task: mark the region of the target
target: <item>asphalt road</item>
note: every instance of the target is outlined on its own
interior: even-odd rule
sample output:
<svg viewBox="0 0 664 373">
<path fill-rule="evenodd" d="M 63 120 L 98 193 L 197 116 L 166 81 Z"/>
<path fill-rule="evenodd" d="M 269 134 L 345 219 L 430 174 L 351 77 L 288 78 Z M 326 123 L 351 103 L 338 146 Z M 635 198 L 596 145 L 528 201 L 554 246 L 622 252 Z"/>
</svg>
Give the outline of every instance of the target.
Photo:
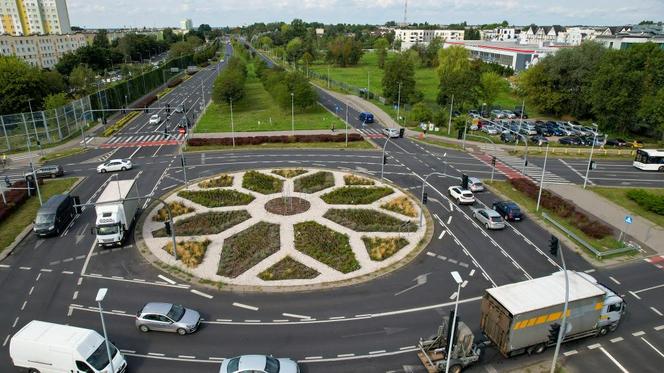
<svg viewBox="0 0 664 373">
<path fill-rule="evenodd" d="M 0 341 L 0 367 L 12 367 L 7 350 L 9 338 L 30 320 L 39 319 L 101 330 L 94 297 L 99 287 L 110 289 L 104 304 L 109 336 L 125 352 L 132 372 L 216 372 L 222 358 L 249 353 L 263 353 L 299 359 L 305 372 L 424 372 L 413 350 L 418 340 L 434 334 L 443 316 L 453 307 L 455 287 L 449 272 L 457 270 L 467 282 L 461 290 L 460 316 L 475 332 L 479 332 L 479 299 L 486 288 L 549 274 L 559 268 L 547 250 L 549 234 L 527 219 L 498 232 L 488 232 L 473 220 L 471 207 L 451 204 L 446 193 L 447 186 L 457 185 L 461 173 L 485 178 L 491 168 L 468 153 L 425 146 L 407 139 L 391 139 L 385 147 L 388 158 L 383 177 L 417 195 L 426 176 L 434 172 L 445 174 L 427 178 L 428 208 L 434 218 L 434 239 L 414 261 L 395 271 L 368 282 L 342 288 L 295 293 L 243 293 L 193 286 L 168 278 L 168 274 L 146 263 L 131 242 L 119 249 L 99 249 L 88 229 L 94 222 L 94 210 L 86 209 L 60 237 L 44 239 L 29 235 L 0 266 Z M 563 345 L 561 357 L 569 371 L 657 372 L 664 361 L 664 319 L 664 275 L 658 264 L 640 260 L 609 268 L 595 268 L 578 255 L 565 248 L 568 268 L 590 273 L 625 297 L 629 312 L 617 331 L 602 338 L 591 338 Z M 90 151 L 61 161 L 73 175 L 86 178 L 72 193 L 93 202 L 112 176 L 94 173 L 101 158 L 132 158 L 135 168 L 117 175 L 123 179 L 136 178 L 140 194 L 160 195 L 184 183 L 176 145 L 123 147 Z M 187 176 L 191 179 L 242 169 L 282 167 L 318 167 L 359 172 L 381 177 L 382 151 L 292 150 L 187 153 Z M 200 310 L 206 321 L 199 332 L 184 337 L 161 333 L 140 334 L 134 327 L 133 314 L 147 301 L 172 301 Z M 552 352 L 506 360 L 489 347 L 471 372 L 502 371 L 552 358 Z M 184 99 L 193 108 L 202 91 L 211 86 L 214 67 L 196 74 L 154 106 Z M 163 127 L 147 129 L 148 115 L 143 114 L 119 134 L 163 131 Z M 380 123 L 362 126 L 354 112 L 348 116 L 357 129 L 381 131 Z M 330 109 L 341 104 L 321 92 L 321 103 Z M 481 193 L 476 207 L 496 199 L 489 193 Z M 374 139 L 382 149 L 385 139 Z M 304 320 L 283 314 L 307 316 Z"/>
</svg>

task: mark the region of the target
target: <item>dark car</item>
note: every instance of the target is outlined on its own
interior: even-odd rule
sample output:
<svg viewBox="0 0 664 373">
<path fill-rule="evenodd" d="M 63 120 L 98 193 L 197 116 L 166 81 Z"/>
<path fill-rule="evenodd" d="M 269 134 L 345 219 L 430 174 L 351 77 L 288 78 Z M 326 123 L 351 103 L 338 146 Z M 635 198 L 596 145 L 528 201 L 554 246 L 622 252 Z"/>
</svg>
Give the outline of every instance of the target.
<svg viewBox="0 0 664 373">
<path fill-rule="evenodd" d="M 518 205 L 511 201 L 497 201 L 492 204 L 492 208 L 500 214 L 505 220 L 510 221 L 519 221 L 523 219 L 522 213 Z"/>
<path fill-rule="evenodd" d="M 39 209 L 33 225 L 33 230 L 37 235 L 42 236 L 58 235 L 66 229 L 76 214 L 76 210 L 74 206 L 75 202 L 73 197 L 68 194 L 58 194 L 47 200 Z"/>
<path fill-rule="evenodd" d="M 64 175 L 64 168 L 60 165 L 50 165 L 35 169 L 35 173 L 38 178 L 47 178 L 45 177 L 55 178 Z M 27 175 L 32 173 L 30 172 L 24 174 Z"/>
<path fill-rule="evenodd" d="M 515 117 L 520 118 L 527 119 L 528 117 L 528 116 L 525 111 L 521 112 L 523 111 L 520 109 L 516 109 L 512 112 L 517 116 Z M 522 115 L 523 114 L 523 117 Z"/>
<path fill-rule="evenodd" d="M 545 144 L 549 142 L 548 138 L 542 135 L 538 135 L 535 135 L 530 138 L 530 141 L 539 145 Z"/>
<path fill-rule="evenodd" d="M 578 138 L 574 137 L 563 137 L 558 140 L 558 141 L 560 144 L 567 145 L 581 145 L 580 141 Z"/>
<path fill-rule="evenodd" d="M 502 132 L 500 136 L 501 141 L 505 142 L 506 143 L 515 141 L 515 136 L 512 134 L 508 132 Z"/>
<path fill-rule="evenodd" d="M 366 123 L 373 123 L 374 121 L 374 116 L 372 113 L 368 112 L 361 112 L 359 115 L 358 119 L 363 122 Z"/>
<path fill-rule="evenodd" d="M 609 146 L 623 147 L 628 145 L 628 142 L 623 139 L 619 138 L 615 138 L 617 139 L 609 139 L 606 141 L 606 145 Z"/>
</svg>

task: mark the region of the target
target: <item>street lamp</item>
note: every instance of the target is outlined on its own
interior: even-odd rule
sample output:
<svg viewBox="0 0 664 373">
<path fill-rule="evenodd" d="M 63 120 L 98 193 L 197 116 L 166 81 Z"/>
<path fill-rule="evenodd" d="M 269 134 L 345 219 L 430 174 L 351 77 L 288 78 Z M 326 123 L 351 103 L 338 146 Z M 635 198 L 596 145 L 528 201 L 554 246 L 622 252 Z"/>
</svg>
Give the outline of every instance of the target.
<svg viewBox="0 0 664 373">
<path fill-rule="evenodd" d="M 544 162 L 541 177 L 540 184 L 537 201 L 536 211 L 539 211 L 539 208 L 541 199 L 542 189 L 543 191 L 544 176 L 547 162 L 548 154 L 549 144 L 547 141 L 547 143 Z"/>
<path fill-rule="evenodd" d="M 97 294 L 95 299 L 98 304 L 100 315 L 105 342 L 106 348 L 111 370 L 111 372 L 115 372 L 108 338 L 106 329 L 105 324 L 101 303 L 104 299 L 106 294 L 107 294 L 108 290 L 107 288 L 100 288 Z"/>
<path fill-rule="evenodd" d="M 452 350 L 452 346 L 455 344 L 453 339 L 455 330 L 458 308 L 460 291 L 461 285 L 463 281 L 460 275 L 457 271 L 452 271 L 451 274 L 453 278 L 457 285 L 457 290 L 456 295 L 455 306 L 452 323 L 451 329 L 452 330 L 448 331 L 450 338 L 448 338 L 449 342 L 446 367 L 445 372 L 449 373 L 450 362 Z"/>
<path fill-rule="evenodd" d="M 345 121 L 345 145 L 347 148 L 348 144 L 348 128 L 349 124 L 348 119 L 348 112 L 349 114 L 348 107 L 348 103 L 346 100 L 346 104 Z"/>
<path fill-rule="evenodd" d="M 294 93 L 290 92 L 291 98 L 291 114 L 292 134 L 294 137 Z"/>
<path fill-rule="evenodd" d="M 402 82 L 399 82 L 398 87 L 398 94 L 397 111 L 397 123 L 399 122 L 400 118 L 400 104 L 401 92 L 401 88 Z"/>
<path fill-rule="evenodd" d="M 595 129 L 593 133 L 593 142 L 591 147 L 591 151 L 589 156 L 589 160 L 587 166 L 583 187 L 585 190 L 588 180 L 589 173 L 591 166 L 593 153 L 596 140 L 598 132 L 598 125 L 594 123 L 592 124 Z"/>
</svg>

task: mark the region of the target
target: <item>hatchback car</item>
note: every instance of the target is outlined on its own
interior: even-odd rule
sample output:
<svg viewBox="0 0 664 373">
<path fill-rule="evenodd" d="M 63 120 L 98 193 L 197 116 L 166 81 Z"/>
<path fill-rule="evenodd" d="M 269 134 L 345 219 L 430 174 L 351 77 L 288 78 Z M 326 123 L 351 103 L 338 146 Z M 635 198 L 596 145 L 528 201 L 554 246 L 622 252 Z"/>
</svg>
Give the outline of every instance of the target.
<svg viewBox="0 0 664 373">
<path fill-rule="evenodd" d="M 505 220 L 510 221 L 519 221 L 523 219 L 523 216 L 519 207 L 516 203 L 509 201 L 497 201 L 492 204 L 492 208 L 502 216 Z"/>
<path fill-rule="evenodd" d="M 469 177 L 468 180 L 468 189 L 472 192 L 480 192 L 485 190 L 485 188 L 482 182 L 479 178 L 473 177 Z"/>
<path fill-rule="evenodd" d="M 502 132 L 500 136 L 501 141 L 506 142 L 504 143 L 514 142 L 515 140 L 515 136 L 509 132 Z"/>
<path fill-rule="evenodd" d="M 271 356 L 259 355 L 243 355 L 241 356 L 228 359 L 224 359 L 220 368 L 219 373 L 299 373 L 299 369 L 297 364 L 294 360 L 287 358 L 275 358 Z"/>
<path fill-rule="evenodd" d="M 135 321 L 136 326 L 141 332 L 156 331 L 176 332 L 180 335 L 183 335 L 195 332 L 199 327 L 201 320 L 199 312 L 189 309 L 177 304 L 153 302 L 154 303 L 148 303 L 137 313 Z"/>
<path fill-rule="evenodd" d="M 368 112 L 361 112 L 358 117 L 358 119 L 364 123 L 373 123 L 374 121 L 374 116 L 372 113 Z"/>
<path fill-rule="evenodd" d="M 38 178 L 43 178 L 48 177 L 55 178 L 64 175 L 64 168 L 60 165 L 50 165 L 48 166 L 44 166 L 35 170 L 35 173 Z M 24 175 L 26 176 L 33 173 L 29 172 Z"/>
<path fill-rule="evenodd" d="M 484 225 L 486 229 L 501 229 L 505 228 L 505 223 L 501 215 L 497 211 L 490 209 L 485 208 L 475 210 L 474 217 Z"/>
<path fill-rule="evenodd" d="M 161 119 L 159 115 L 157 114 L 155 114 L 151 116 L 149 120 L 149 124 L 159 124 L 161 121 Z"/>
<path fill-rule="evenodd" d="M 382 130 L 384 135 L 390 138 L 398 138 L 399 136 L 399 130 L 395 128 L 383 128 L 383 130 Z"/>
<path fill-rule="evenodd" d="M 97 173 L 104 173 L 110 171 L 123 171 L 128 170 L 132 168 L 132 164 L 131 160 L 127 159 L 114 159 L 106 162 L 102 164 L 97 167 Z"/>
<path fill-rule="evenodd" d="M 475 202 L 475 198 L 473 194 L 470 190 L 462 189 L 461 187 L 453 186 L 448 188 L 448 193 L 452 199 L 456 200 L 458 204 L 472 204 Z"/>
</svg>

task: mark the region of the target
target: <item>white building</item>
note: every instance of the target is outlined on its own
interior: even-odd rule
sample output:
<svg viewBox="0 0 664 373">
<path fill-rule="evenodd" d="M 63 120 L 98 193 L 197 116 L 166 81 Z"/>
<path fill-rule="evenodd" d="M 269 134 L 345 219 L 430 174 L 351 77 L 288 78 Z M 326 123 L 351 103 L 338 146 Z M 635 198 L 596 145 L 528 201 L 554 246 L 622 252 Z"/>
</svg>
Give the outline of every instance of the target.
<svg viewBox="0 0 664 373">
<path fill-rule="evenodd" d="M 514 28 L 495 28 L 497 29 L 485 30 L 480 30 L 480 35 L 482 40 L 491 41 L 516 41 L 521 31 L 521 30 Z"/>
<path fill-rule="evenodd" d="M 75 34 L 59 35 L 44 35 L 22 36 L 0 35 L 0 55 L 7 56 L 16 56 L 30 64 L 37 67 L 51 69 L 65 53 L 73 51 L 86 45 L 86 36 L 80 32 Z"/>
<path fill-rule="evenodd" d="M 0 34 L 14 35 L 18 36 L 23 35 L 66 34 L 71 32 L 70 24 L 66 2 L 65 0 L 0 0 Z"/>
<path fill-rule="evenodd" d="M 401 29 L 395 29 L 395 40 L 401 40 L 401 51 L 406 50 L 417 44 L 428 45 L 433 39 L 437 37 L 444 41 L 448 40 L 451 41 L 459 41 L 464 39 L 465 30 L 423 30 Z"/>
<path fill-rule="evenodd" d="M 565 32 L 558 33 L 557 42 L 562 44 L 575 45 L 573 46 L 579 45 L 583 42 L 589 40 L 594 40 L 598 33 L 595 29 L 591 28 L 579 27 L 568 27 Z"/>
<path fill-rule="evenodd" d="M 649 42 L 657 44 L 660 48 L 664 49 L 664 25 L 641 25 L 635 26 L 629 29 L 625 28 L 615 28 L 615 29 L 604 32 L 596 37 L 596 41 L 611 49 L 627 49 L 634 45 Z M 608 31 L 612 31 L 616 33 L 609 32 Z"/>
<path fill-rule="evenodd" d="M 448 41 L 443 44 L 444 49 L 453 46 L 462 46 L 469 51 L 471 58 L 479 59 L 485 62 L 498 64 L 506 67 L 510 67 L 513 71 L 518 72 L 526 69 L 530 66 L 536 63 L 545 56 L 556 52 L 560 48 L 555 46 L 542 47 L 538 45 L 526 45 L 514 43 L 483 41 L 475 40 L 466 40 L 462 41 Z"/>
<path fill-rule="evenodd" d="M 188 18 L 181 21 L 180 22 L 180 29 L 184 31 L 184 30 L 188 31 L 193 30 L 193 23 L 191 19 Z"/>
<path fill-rule="evenodd" d="M 520 43 L 525 44 L 536 44 L 553 43 L 558 42 L 559 36 L 561 33 L 565 33 L 566 31 L 565 27 L 556 25 L 552 26 L 544 26 L 540 27 L 536 26 L 530 26 L 524 30 L 520 31 L 519 38 Z"/>
</svg>

